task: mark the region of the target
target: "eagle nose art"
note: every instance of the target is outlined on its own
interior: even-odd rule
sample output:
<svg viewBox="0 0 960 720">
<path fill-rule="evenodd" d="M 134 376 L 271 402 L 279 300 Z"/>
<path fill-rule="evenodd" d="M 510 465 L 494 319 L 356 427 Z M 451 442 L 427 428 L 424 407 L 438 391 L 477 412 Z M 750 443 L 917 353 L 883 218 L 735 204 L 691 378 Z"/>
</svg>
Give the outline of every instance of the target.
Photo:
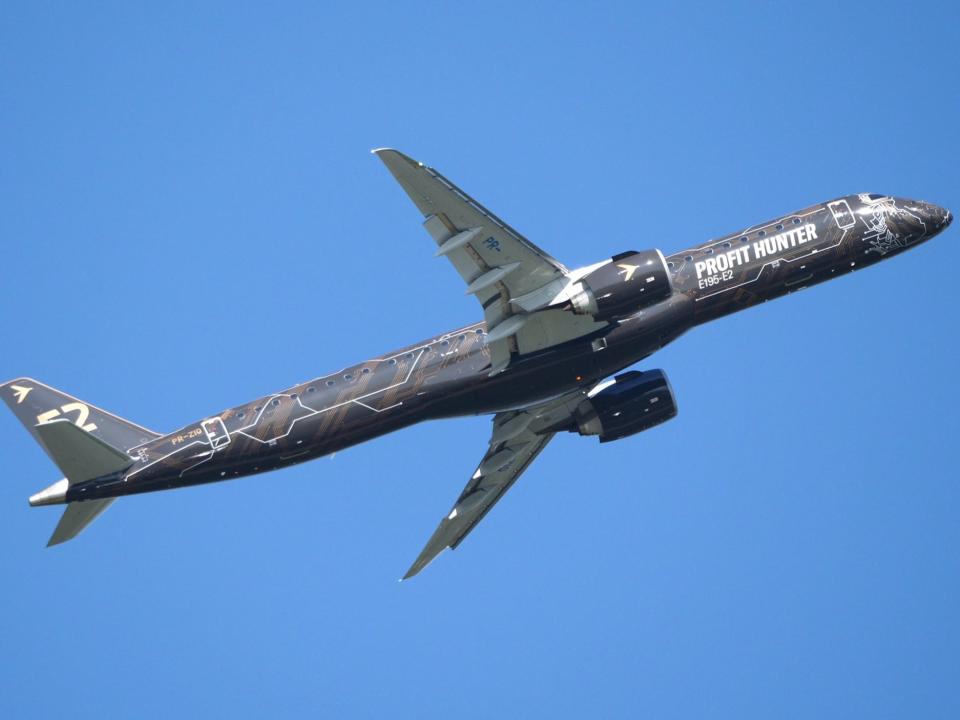
<svg viewBox="0 0 960 720">
<path fill-rule="evenodd" d="M 950 211 L 935 204 L 923 201 L 895 198 L 895 204 L 899 210 L 889 221 L 896 234 L 907 244 L 928 240 L 938 234 L 951 224 L 952 218 Z"/>
<path fill-rule="evenodd" d="M 945 229 L 952 221 L 952 215 L 950 211 L 935 204 L 922 202 L 918 203 L 920 206 L 920 214 L 928 230 L 929 235 L 933 235 Z"/>
<path fill-rule="evenodd" d="M 944 229 L 950 225 L 952 221 L 952 213 L 948 209 L 942 208 L 938 208 L 941 214 L 940 229 Z"/>
</svg>

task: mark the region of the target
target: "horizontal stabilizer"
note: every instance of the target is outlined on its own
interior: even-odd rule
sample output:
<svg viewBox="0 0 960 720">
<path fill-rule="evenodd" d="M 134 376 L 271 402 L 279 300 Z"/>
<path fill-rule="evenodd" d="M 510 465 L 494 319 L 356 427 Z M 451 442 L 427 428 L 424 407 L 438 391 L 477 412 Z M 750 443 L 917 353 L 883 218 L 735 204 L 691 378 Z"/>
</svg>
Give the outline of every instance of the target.
<svg viewBox="0 0 960 720">
<path fill-rule="evenodd" d="M 60 419 L 36 425 L 35 429 L 46 449 L 71 484 L 78 483 L 123 471 L 133 464 L 132 458 L 82 429 L 69 420 Z"/>
<path fill-rule="evenodd" d="M 75 537 L 103 512 L 113 502 L 115 498 L 102 499 L 72 503 L 68 505 L 47 544 L 48 547 L 65 542 Z"/>
</svg>

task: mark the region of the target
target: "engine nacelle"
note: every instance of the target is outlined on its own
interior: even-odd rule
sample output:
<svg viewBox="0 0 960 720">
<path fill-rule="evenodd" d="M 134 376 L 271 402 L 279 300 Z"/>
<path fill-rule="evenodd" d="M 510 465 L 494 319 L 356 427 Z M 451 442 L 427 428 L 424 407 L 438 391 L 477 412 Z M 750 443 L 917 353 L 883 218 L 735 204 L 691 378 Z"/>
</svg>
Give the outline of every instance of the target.
<svg viewBox="0 0 960 720">
<path fill-rule="evenodd" d="M 591 315 L 600 320 L 607 320 L 631 314 L 668 297 L 672 292 L 672 277 L 662 253 L 657 249 L 640 252 L 631 251 L 614 256 L 610 262 L 584 276 L 580 281 L 582 289 L 570 298 L 574 313 Z"/>
<path fill-rule="evenodd" d="M 583 435 L 598 435 L 601 443 L 612 441 L 641 432 L 675 417 L 677 408 L 672 390 L 664 371 L 656 369 L 643 372 L 632 371 L 616 376 L 612 384 L 601 386 L 599 392 L 590 396 L 578 407 L 575 417 L 575 427 L 569 428 Z"/>
</svg>

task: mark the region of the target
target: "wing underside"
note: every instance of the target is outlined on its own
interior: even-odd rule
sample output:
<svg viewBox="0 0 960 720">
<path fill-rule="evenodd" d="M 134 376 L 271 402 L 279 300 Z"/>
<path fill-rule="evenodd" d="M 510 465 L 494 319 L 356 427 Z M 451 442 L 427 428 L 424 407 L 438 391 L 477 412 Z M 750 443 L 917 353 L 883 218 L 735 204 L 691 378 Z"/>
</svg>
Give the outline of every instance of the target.
<svg viewBox="0 0 960 720">
<path fill-rule="evenodd" d="M 576 408 L 586 395 L 586 390 L 578 390 L 551 401 L 520 410 L 497 413 L 493 419 L 492 435 L 488 448 L 476 470 L 451 510 L 442 520 L 422 551 L 402 579 L 407 579 L 417 574 L 445 549 L 455 549 L 504 495 L 553 437 L 555 430 L 570 421 Z"/>
<path fill-rule="evenodd" d="M 571 285 L 571 275 L 566 267 L 501 220 L 438 172 L 395 150 L 383 148 L 375 151 L 423 215 L 425 228 L 437 244 L 437 255 L 446 257 L 467 284 L 466 293 L 475 295 L 483 308 L 491 354 L 491 374 L 504 370 L 514 355 L 521 355 L 587 335 L 603 328 L 608 324 L 550 306 Z"/>
</svg>

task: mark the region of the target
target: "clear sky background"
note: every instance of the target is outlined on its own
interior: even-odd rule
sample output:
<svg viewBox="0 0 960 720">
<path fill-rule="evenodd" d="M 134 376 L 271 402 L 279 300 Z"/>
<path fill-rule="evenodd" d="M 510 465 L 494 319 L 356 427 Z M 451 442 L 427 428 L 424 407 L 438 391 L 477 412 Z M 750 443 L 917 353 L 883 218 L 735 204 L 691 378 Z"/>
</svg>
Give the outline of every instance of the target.
<svg viewBox="0 0 960 720">
<path fill-rule="evenodd" d="M 27 508 L 26 497 L 61 476 L 9 412 L 0 414 L 0 570 L 0 717 L 359 717 L 956 718 L 960 712 L 960 618 L 957 335 L 958 228 L 881 265 L 694 330 L 642 365 L 666 369 L 678 397 L 679 417 L 642 435 L 600 447 L 594 438 L 559 436 L 469 539 L 409 583 L 397 583 L 464 485 L 488 443 L 487 417 L 428 423 L 296 468 L 238 481 L 120 500 L 75 542 L 44 549 L 60 510 Z M 869 191 L 916 197 L 960 210 L 960 65 L 957 3 L 613 4 L 540 3 L 432 4 L 162 4 L 2 3 L 0 13 L 0 380 L 29 375 L 160 431 L 478 319 L 479 309 L 421 227 L 419 214 L 369 149 L 392 145 L 436 167 L 570 267 L 587 264 L 627 249 L 677 250 L 834 196 Z"/>
</svg>

